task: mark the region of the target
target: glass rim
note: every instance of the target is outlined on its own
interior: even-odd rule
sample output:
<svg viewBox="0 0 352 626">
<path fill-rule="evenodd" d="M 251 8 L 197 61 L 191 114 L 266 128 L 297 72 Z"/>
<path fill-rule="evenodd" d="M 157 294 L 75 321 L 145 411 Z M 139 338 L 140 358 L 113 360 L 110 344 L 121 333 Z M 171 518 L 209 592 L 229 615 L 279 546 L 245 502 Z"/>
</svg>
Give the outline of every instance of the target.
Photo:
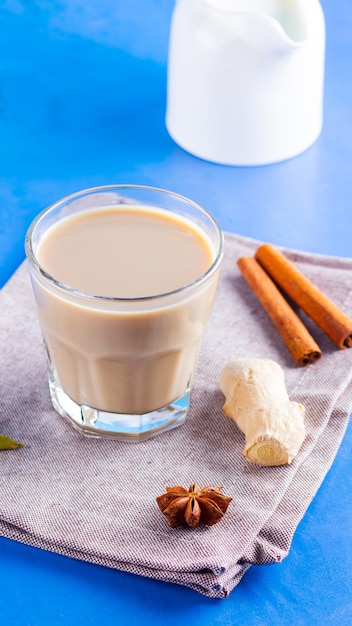
<svg viewBox="0 0 352 626">
<path fill-rule="evenodd" d="M 177 295 L 192 288 L 206 281 L 215 271 L 219 265 L 223 255 L 224 249 L 224 237 L 223 232 L 215 218 L 205 209 L 197 203 L 183 195 L 165 189 L 152 186 L 129 184 L 109 184 L 111 185 L 97 186 L 81 190 L 68 195 L 52 203 L 40 212 L 33 220 L 28 228 L 25 237 L 25 251 L 27 259 L 32 267 L 41 277 L 60 290 L 73 296 L 77 296 L 83 299 L 105 302 L 135 303 L 152 301 Z M 53 276 L 39 263 L 34 252 L 32 242 L 35 229 L 42 218 L 47 214 L 59 206 L 72 201 L 77 198 L 89 195 L 98 194 L 111 191 L 121 191 L 122 189 L 135 190 L 151 192 L 162 194 L 185 202 L 193 207 L 209 220 L 218 236 L 218 247 L 211 265 L 193 281 L 170 291 L 154 294 L 149 296 L 131 297 L 124 298 L 120 297 L 99 295 L 77 289 L 60 281 Z M 124 206 L 128 207 L 128 203 Z M 169 212 L 173 212 L 171 208 Z"/>
</svg>

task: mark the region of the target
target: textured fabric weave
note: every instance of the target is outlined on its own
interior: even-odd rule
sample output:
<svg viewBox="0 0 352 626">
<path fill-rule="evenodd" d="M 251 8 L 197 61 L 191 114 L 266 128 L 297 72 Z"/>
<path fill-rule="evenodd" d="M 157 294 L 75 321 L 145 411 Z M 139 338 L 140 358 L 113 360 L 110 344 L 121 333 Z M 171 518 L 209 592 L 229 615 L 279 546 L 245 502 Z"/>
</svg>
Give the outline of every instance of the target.
<svg viewBox="0 0 352 626">
<path fill-rule="evenodd" d="M 252 254 L 261 243 L 227 233 L 225 254 L 214 312 L 204 337 L 188 419 L 182 427 L 138 444 L 86 438 L 72 428 L 51 406 L 46 376 L 46 363 L 26 265 L 22 265 L 0 293 L 0 431 L 25 443 L 25 447 L 14 451 L 1 451 L 0 506 L 0 534 L 18 541 L 72 557 L 145 576 L 188 586 L 208 596 L 225 598 L 238 583 L 251 564 L 279 563 L 288 553 L 295 529 L 331 466 L 345 431 L 352 408 L 352 350 L 340 350 L 311 322 L 301 315 L 323 352 L 321 360 L 303 369 L 298 368 L 269 318 L 237 269 L 236 261 L 239 256 Z M 222 412 L 224 398 L 219 390 L 219 378 L 222 368 L 230 359 L 247 356 L 275 359 L 284 369 L 289 397 L 306 405 L 306 439 L 298 455 L 289 467 L 264 468 L 249 463 L 242 455 L 244 436 Z M 187 487 L 192 484 L 223 486 L 223 492 L 233 498 L 225 517 L 215 526 L 170 529 L 154 500 L 170 485 L 180 484 Z M 352 261 L 283 250 L 298 267 L 333 299 L 348 315 L 352 316 Z"/>
</svg>

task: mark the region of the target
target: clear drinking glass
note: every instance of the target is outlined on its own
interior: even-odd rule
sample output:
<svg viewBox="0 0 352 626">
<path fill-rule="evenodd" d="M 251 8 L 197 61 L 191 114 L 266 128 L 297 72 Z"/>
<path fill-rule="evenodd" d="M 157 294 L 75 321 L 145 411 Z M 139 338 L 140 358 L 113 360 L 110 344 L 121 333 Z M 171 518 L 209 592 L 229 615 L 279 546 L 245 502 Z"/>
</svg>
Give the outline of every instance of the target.
<svg viewBox="0 0 352 626">
<path fill-rule="evenodd" d="M 223 252 L 223 234 L 212 216 L 191 200 L 171 192 L 150 187 L 114 185 L 81 191 L 54 203 L 37 216 L 27 232 L 25 246 L 37 309 L 48 361 L 49 388 L 54 408 L 84 434 L 99 437 L 108 437 L 128 441 L 140 441 L 181 425 L 186 418 L 202 334 L 211 315 Z M 121 212 L 128 221 L 136 209 L 146 215 L 148 222 L 150 210 L 170 223 L 182 224 L 198 235 L 200 245 L 207 245 L 210 256 L 208 266 L 190 281 L 170 289 L 164 286 L 161 292 L 125 297 L 118 293 L 104 295 L 104 271 L 98 293 L 91 293 L 70 284 L 70 279 L 63 281 L 51 274 L 42 258 L 38 260 L 43 241 L 50 251 L 50 243 L 59 237 L 58 227 L 64 223 L 74 230 L 75 219 L 85 219 L 92 211 L 99 218 L 108 211 Z M 94 242 L 87 251 L 78 246 L 72 253 L 78 256 L 72 263 L 72 268 L 82 254 L 94 254 Z M 181 240 L 173 259 L 176 271 L 183 258 L 183 244 Z M 69 237 L 67 231 L 58 248 L 64 258 L 68 253 Z M 135 270 L 126 266 L 123 257 L 113 272 L 127 273 Z M 136 256 L 140 267 L 149 250 L 142 250 Z M 158 258 L 158 267 L 164 269 L 164 258 Z M 134 238 L 132 229 L 129 236 L 132 247 Z M 103 236 L 94 230 L 93 238 Z M 165 237 L 161 228 L 159 237 Z"/>
</svg>

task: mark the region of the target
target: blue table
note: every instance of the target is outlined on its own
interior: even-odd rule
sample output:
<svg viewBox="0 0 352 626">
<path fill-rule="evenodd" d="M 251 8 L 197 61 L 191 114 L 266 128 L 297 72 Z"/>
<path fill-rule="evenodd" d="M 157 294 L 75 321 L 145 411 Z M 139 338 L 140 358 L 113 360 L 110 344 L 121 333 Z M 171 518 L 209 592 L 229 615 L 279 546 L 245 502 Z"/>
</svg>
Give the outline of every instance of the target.
<svg viewBox="0 0 352 626">
<path fill-rule="evenodd" d="M 324 128 L 319 140 L 307 152 L 287 162 L 256 168 L 225 167 L 204 162 L 184 152 L 170 139 L 164 124 L 167 47 L 173 1 L 71 0 L 3 0 L 0 9 L 0 281 L 1 287 L 24 258 L 23 241 L 26 229 L 35 215 L 52 201 L 82 188 L 111 183 L 136 183 L 168 188 L 192 198 L 214 214 L 223 229 L 284 246 L 339 256 L 351 256 L 352 91 L 350 87 L 352 64 L 352 3 L 348 0 L 321 0 L 326 19 L 327 39 Z M 15 626 L 133 624 L 196 623 L 206 625 L 289 626 L 352 625 L 352 481 L 351 462 L 352 430 L 350 426 L 334 463 L 296 532 L 289 556 L 279 565 L 252 567 L 228 599 L 215 602 L 188 589 L 80 562 L 0 538 L 0 624 Z"/>
</svg>

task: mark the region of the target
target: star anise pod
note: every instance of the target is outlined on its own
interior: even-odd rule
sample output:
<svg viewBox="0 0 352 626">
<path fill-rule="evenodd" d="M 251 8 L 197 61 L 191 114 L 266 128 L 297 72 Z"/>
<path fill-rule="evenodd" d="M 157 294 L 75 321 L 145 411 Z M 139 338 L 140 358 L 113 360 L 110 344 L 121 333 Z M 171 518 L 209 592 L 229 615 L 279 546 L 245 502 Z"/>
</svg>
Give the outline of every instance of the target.
<svg viewBox="0 0 352 626">
<path fill-rule="evenodd" d="M 167 519 L 169 524 L 172 528 L 183 525 L 187 525 L 192 528 L 198 526 L 199 523 L 210 526 L 218 522 L 224 515 L 232 499 L 219 492 L 221 492 L 222 487 L 215 487 L 207 486 L 201 489 L 195 484 L 191 484 L 188 491 L 183 486 L 166 487 L 166 493 L 156 498 L 157 503 L 160 509 Z"/>
</svg>

